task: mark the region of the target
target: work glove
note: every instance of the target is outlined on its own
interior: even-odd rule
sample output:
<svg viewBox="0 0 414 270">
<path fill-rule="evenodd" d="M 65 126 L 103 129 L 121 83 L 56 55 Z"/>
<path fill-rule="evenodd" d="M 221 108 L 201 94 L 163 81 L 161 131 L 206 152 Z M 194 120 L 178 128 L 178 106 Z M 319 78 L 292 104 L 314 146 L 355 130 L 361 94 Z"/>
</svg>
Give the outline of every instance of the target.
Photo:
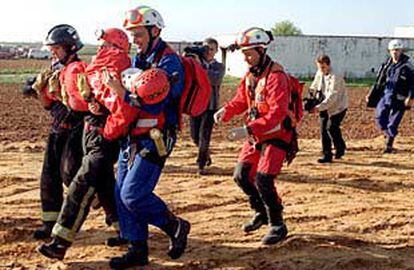
<svg viewBox="0 0 414 270">
<path fill-rule="evenodd" d="M 45 69 L 37 75 L 36 79 L 32 86 L 32 88 L 36 90 L 38 93 L 40 92 L 47 86 L 48 82 L 49 79 L 53 72 L 49 69 Z"/>
<path fill-rule="evenodd" d="M 48 80 L 49 88 L 49 92 L 56 95 L 56 94 L 60 92 L 60 85 L 59 76 L 60 72 L 58 71 L 56 71 L 52 73 Z"/>
<path fill-rule="evenodd" d="M 222 122 L 223 114 L 224 116 L 225 110 L 223 106 L 222 108 L 221 108 L 215 113 L 213 117 L 214 117 L 215 124 L 216 123 L 218 124 Z"/>
<path fill-rule="evenodd" d="M 245 138 L 249 135 L 246 127 L 237 127 L 239 128 L 234 128 L 230 130 L 230 131 L 226 136 L 229 141 L 235 141 L 240 140 Z"/>
</svg>

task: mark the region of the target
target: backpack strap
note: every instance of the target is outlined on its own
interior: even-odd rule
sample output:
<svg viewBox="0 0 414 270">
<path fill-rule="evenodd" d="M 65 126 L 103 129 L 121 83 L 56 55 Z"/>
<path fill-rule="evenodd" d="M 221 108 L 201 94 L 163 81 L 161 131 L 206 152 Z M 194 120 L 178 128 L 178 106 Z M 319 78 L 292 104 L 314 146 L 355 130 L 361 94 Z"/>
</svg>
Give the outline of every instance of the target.
<svg viewBox="0 0 414 270">
<path fill-rule="evenodd" d="M 164 55 L 164 53 L 167 47 L 167 44 L 164 42 L 162 42 L 158 51 L 154 57 L 154 59 L 152 65 L 158 66 L 159 63 L 161 59 Z"/>
</svg>

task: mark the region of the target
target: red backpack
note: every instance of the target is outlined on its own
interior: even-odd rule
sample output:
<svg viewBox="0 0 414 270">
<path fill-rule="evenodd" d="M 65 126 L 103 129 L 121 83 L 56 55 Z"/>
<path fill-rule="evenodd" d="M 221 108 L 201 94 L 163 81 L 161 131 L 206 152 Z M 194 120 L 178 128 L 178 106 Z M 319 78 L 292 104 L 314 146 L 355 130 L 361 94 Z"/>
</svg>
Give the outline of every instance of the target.
<svg viewBox="0 0 414 270">
<path fill-rule="evenodd" d="M 208 76 L 207 70 L 203 68 L 201 64 L 192 57 L 182 56 L 178 55 L 184 67 L 184 87 L 180 99 L 179 104 L 180 118 L 182 113 L 195 117 L 200 115 L 207 110 L 211 96 L 211 85 Z M 163 49 L 161 49 L 154 62 L 157 66 L 158 63 L 164 55 L 173 54 L 177 53 L 168 46 Z"/>
<path fill-rule="evenodd" d="M 294 126 L 295 128 L 298 123 L 300 123 L 303 117 L 302 93 L 303 91 L 304 83 L 302 83 L 295 77 L 290 74 L 286 73 L 288 77 L 289 81 L 289 85 L 291 96 L 291 100 L 289 105 L 289 109 L 292 114 L 291 116 L 292 120 L 294 122 Z"/>
<path fill-rule="evenodd" d="M 180 112 L 194 117 L 199 115 L 206 111 L 209 105 L 211 96 L 211 85 L 208 76 L 207 70 L 202 67 L 201 64 L 191 57 L 180 56 L 182 62 L 184 67 L 185 78 L 185 83 L 181 98 L 180 99 Z"/>
</svg>

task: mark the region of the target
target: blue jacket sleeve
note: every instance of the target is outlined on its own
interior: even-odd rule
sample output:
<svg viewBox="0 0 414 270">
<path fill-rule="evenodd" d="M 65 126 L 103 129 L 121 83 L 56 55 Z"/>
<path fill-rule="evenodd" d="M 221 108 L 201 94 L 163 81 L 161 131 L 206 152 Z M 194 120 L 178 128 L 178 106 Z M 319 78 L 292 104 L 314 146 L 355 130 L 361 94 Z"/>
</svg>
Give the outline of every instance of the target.
<svg viewBox="0 0 414 270">
<path fill-rule="evenodd" d="M 178 76 L 178 80 L 174 83 L 171 86 L 169 96 L 176 99 L 177 98 L 181 95 L 184 88 L 184 68 L 182 63 L 178 55 L 174 54 L 170 54 L 165 56 L 160 60 L 158 67 L 164 70 L 169 76 L 170 77 L 174 76 Z"/>
</svg>

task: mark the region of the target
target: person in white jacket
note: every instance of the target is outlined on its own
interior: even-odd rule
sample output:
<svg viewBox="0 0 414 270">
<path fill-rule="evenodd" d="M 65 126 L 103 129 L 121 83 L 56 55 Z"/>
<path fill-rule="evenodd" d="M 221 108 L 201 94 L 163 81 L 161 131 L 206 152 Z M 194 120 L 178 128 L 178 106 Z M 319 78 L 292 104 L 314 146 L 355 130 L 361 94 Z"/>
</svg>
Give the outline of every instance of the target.
<svg viewBox="0 0 414 270">
<path fill-rule="evenodd" d="M 335 159 L 339 159 L 345 154 L 346 146 L 345 142 L 343 138 L 340 126 L 346 114 L 348 106 L 348 97 L 344 80 L 341 76 L 333 73 L 329 56 L 325 55 L 321 55 L 316 59 L 316 63 L 318 70 L 310 87 L 310 91 L 321 91 L 324 96 L 324 100 L 320 104 L 315 107 L 314 112 L 318 111 L 320 115 L 320 126 L 323 156 L 323 157 L 317 160 L 320 163 L 328 163 L 332 162 L 332 142 L 335 148 Z"/>
</svg>

